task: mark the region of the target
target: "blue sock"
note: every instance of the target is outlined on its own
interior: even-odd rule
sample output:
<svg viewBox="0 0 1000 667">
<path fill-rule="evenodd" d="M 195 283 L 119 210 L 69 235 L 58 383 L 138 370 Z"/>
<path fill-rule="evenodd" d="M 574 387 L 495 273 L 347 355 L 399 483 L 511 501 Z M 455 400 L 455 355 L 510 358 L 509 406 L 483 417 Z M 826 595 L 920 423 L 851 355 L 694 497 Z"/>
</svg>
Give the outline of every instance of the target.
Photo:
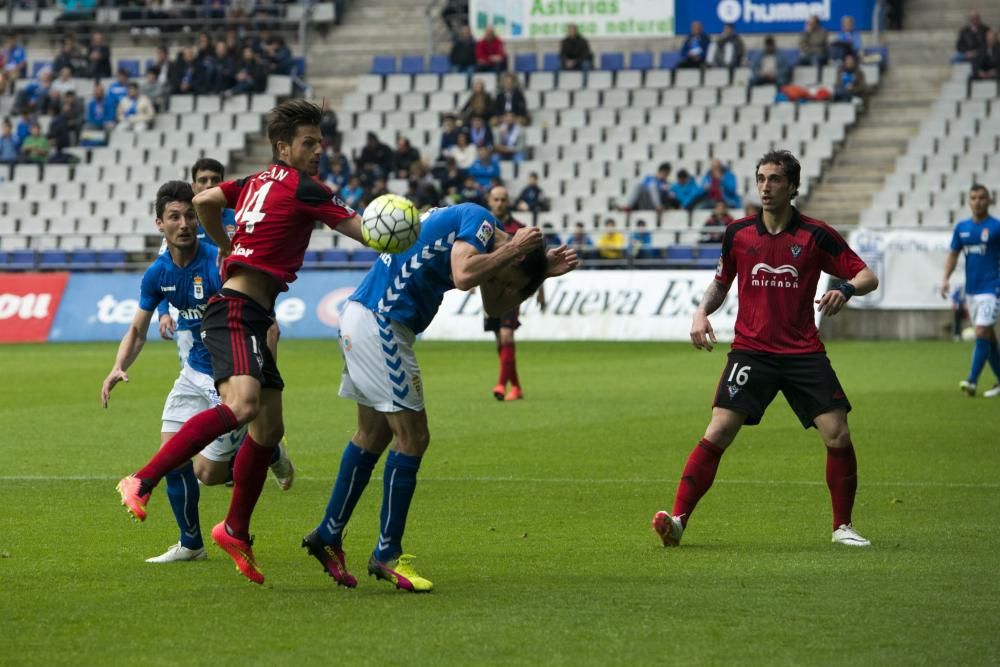
<svg viewBox="0 0 1000 667">
<path fill-rule="evenodd" d="M 996 378 L 998 383 L 1000 383 L 1000 343 L 996 340 L 990 340 L 990 348 L 988 360 L 990 367 Z"/>
<path fill-rule="evenodd" d="M 166 493 L 177 523 L 180 529 L 180 542 L 182 546 L 191 549 L 198 549 L 204 547 L 200 527 L 198 507 L 200 496 L 200 487 L 193 469 L 193 463 L 189 461 L 181 468 L 166 474 Z"/>
<path fill-rule="evenodd" d="M 387 457 L 384 474 L 384 488 L 380 522 L 380 535 L 375 554 L 376 559 L 382 562 L 392 561 L 403 552 L 401 543 L 409 508 L 416 486 L 416 477 L 422 457 L 409 456 L 392 450 Z"/>
<path fill-rule="evenodd" d="M 977 338 L 975 342 L 971 367 L 968 381 L 974 384 L 978 382 L 978 379 L 987 361 L 990 354 L 991 341 L 988 339 Z"/>
<path fill-rule="evenodd" d="M 349 441 L 344 450 L 337 478 L 323 519 L 317 532 L 323 542 L 330 545 L 341 546 L 343 530 L 369 481 L 374 467 L 380 456 L 366 451 Z"/>
</svg>

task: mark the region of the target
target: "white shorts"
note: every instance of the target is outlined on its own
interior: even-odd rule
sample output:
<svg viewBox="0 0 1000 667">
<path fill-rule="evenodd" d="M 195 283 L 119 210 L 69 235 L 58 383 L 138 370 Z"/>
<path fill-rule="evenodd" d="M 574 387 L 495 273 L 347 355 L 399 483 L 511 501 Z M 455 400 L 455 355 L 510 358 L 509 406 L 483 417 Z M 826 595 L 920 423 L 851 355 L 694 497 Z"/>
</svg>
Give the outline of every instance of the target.
<svg viewBox="0 0 1000 667">
<path fill-rule="evenodd" d="M 162 433 L 176 433 L 186 421 L 198 413 L 220 404 L 221 400 L 215 388 L 214 381 L 210 375 L 198 372 L 185 363 L 166 400 L 162 416 Z M 218 462 L 229 461 L 246 434 L 247 427 L 243 426 L 218 438 L 199 453 L 207 459 Z"/>
<path fill-rule="evenodd" d="M 419 367 L 412 349 L 415 336 L 408 327 L 378 315 L 358 302 L 348 301 L 341 316 L 339 341 L 344 363 L 339 395 L 383 413 L 397 412 L 402 410 L 423 411 L 424 404 Z"/>
<path fill-rule="evenodd" d="M 975 326 L 992 326 L 997 322 L 998 298 L 992 294 L 971 294 L 966 296 L 970 319 Z"/>
</svg>

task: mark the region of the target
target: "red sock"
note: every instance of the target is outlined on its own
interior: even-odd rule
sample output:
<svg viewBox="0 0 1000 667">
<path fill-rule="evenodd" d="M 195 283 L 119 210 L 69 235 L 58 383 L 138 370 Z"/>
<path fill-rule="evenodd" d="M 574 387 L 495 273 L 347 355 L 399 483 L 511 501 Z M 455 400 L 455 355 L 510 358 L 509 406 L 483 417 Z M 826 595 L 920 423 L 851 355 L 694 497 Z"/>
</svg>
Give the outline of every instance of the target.
<svg viewBox="0 0 1000 667">
<path fill-rule="evenodd" d="M 508 366 L 505 362 L 505 346 L 498 344 L 497 347 L 497 351 L 500 362 L 500 372 L 498 384 L 505 388 L 509 380 L 508 370 Z"/>
<path fill-rule="evenodd" d="M 681 517 L 682 524 L 686 526 L 691 514 L 699 501 L 711 487 L 715 477 L 721 457 L 724 451 L 706 439 L 702 439 L 692 451 L 687 460 L 676 494 L 672 512 L 673 517 Z"/>
<path fill-rule="evenodd" d="M 232 535 L 245 540 L 249 540 L 249 525 L 251 516 L 264 486 L 273 452 L 273 448 L 259 445 L 248 434 L 245 439 L 235 459 L 233 471 L 234 488 L 226 523 Z"/>
<path fill-rule="evenodd" d="M 515 344 L 511 343 L 501 346 L 500 356 L 501 362 L 501 378 L 506 378 L 514 387 L 519 387 L 519 381 L 516 366 L 516 359 Z"/>
<path fill-rule="evenodd" d="M 826 480 L 831 496 L 833 511 L 833 529 L 836 530 L 841 525 L 851 523 L 851 516 L 857 488 L 857 462 L 853 443 L 843 448 L 827 448 Z"/>
<path fill-rule="evenodd" d="M 238 425 L 237 418 L 229 407 L 223 403 L 215 407 L 202 411 L 186 421 L 179 431 L 165 443 L 147 465 L 134 475 L 154 487 L 165 475 L 190 459 L 218 437 L 235 429 Z"/>
</svg>

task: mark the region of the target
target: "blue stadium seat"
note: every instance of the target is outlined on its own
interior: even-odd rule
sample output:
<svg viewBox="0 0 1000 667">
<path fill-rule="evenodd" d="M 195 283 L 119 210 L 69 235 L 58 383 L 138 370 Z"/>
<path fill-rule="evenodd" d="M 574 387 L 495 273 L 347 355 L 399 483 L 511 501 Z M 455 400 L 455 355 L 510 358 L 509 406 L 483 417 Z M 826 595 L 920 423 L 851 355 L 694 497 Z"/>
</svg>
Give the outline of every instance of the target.
<svg viewBox="0 0 1000 667">
<path fill-rule="evenodd" d="M 679 53 L 668 51 L 663 51 L 660 55 L 660 63 L 659 67 L 662 69 L 668 69 L 672 70 L 676 68 L 680 61 L 680 57 Z"/>
<path fill-rule="evenodd" d="M 400 73 L 405 74 L 421 74 L 425 72 L 425 64 L 423 56 L 415 55 L 417 56 L 404 56 L 401 58 Z"/>
<path fill-rule="evenodd" d="M 140 61 L 136 59 L 121 59 L 118 61 L 116 70 L 126 70 L 131 78 L 137 78 L 141 76 L 140 67 Z"/>
<path fill-rule="evenodd" d="M 293 60 L 292 74 L 296 75 L 301 78 L 304 78 L 306 73 L 306 62 L 305 57 L 299 56 L 301 57 L 294 57 Z"/>
<path fill-rule="evenodd" d="M 7 269 L 9 260 L 8 253 L 4 251 L 0 251 L 0 269 Z"/>
<path fill-rule="evenodd" d="M 31 68 L 31 74 L 32 78 L 37 78 L 38 72 L 47 67 L 51 68 L 53 62 L 49 61 L 33 61 Z M 53 75 L 59 74 L 54 72 Z"/>
<path fill-rule="evenodd" d="M 10 252 L 8 259 L 7 268 L 14 270 L 29 270 L 34 269 L 36 264 L 35 251 L 31 250 L 15 250 Z"/>
<path fill-rule="evenodd" d="M 695 256 L 695 248 L 687 245 L 673 245 L 666 248 L 666 253 L 665 255 L 667 262 L 677 264 L 689 264 L 694 262 Z"/>
<path fill-rule="evenodd" d="M 316 250 L 307 250 L 304 255 L 302 268 L 307 270 L 319 268 L 320 258 L 320 252 Z"/>
<path fill-rule="evenodd" d="M 67 267 L 67 255 L 66 251 L 60 250 L 43 250 L 40 254 L 38 265 L 40 269 L 52 270 L 57 269 L 63 269 Z"/>
<path fill-rule="evenodd" d="M 98 268 L 97 253 L 95 250 L 87 250 L 86 249 L 72 251 L 69 258 L 69 270 L 93 270 Z"/>
<path fill-rule="evenodd" d="M 616 72 L 620 70 L 624 69 L 625 63 L 624 53 L 620 52 L 607 52 L 600 55 L 600 68 L 603 70 Z"/>
<path fill-rule="evenodd" d="M 351 260 L 347 250 L 339 249 L 328 249 L 321 252 L 321 260 L 323 264 L 340 264 L 347 263 Z"/>
<path fill-rule="evenodd" d="M 433 54 L 430 59 L 428 71 L 434 74 L 445 74 L 451 71 L 450 63 L 447 55 L 441 54 Z"/>
<path fill-rule="evenodd" d="M 712 269 L 716 268 L 721 252 L 721 245 L 704 245 L 699 247 L 697 261 L 696 263 L 698 268 L 708 269 Z"/>
<path fill-rule="evenodd" d="M 98 264 L 99 268 L 109 270 L 126 268 L 126 253 L 122 250 L 104 250 L 99 252 L 98 257 Z"/>
<path fill-rule="evenodd" d="M 374 56 L 371 70 L 371 74 L 382 75 L 394 74 L 397 70 L 396 60 L 395 56 L 390 56 L 383 55 L 379 56 Z"/>
<path fill-rule="evenodd" d="M 558 72 L 561 68 L 561 62 L 558 53 L 545 53 L 543 56 L 543 61 L 542 70 L 549 72 Z"/>
<path fill-rule="evenodd" d="M 645 70 L 652 69 L 654 64 L 653 53 L 648 51 L 641 51 L 639 52 L 632 52 L 630 55 L 630 61 L 629 68 L 635 70 Z"/>
<path fill-rule="evenodd" d="M 785 56 L 787 62 L 794 64 L 798 63 L 799 55 L 799 50 L 796 48 L 786 48 L 781 50 Z"/>
<path fill-rule="evenodd" d="M 360 248 L 353 251 L 350 258 L 351 263 L 369 265 L 376 261 L 379 255 L 378 251 L 366 248 Z"/>
<path fill-rule="evenodd" d="M 524 73 L 531 73 L 537 71 L 538 67 L 538 63 L 537 54 L 533 53 L 520 53 L 515 54 L 514 69 L 515 72 Z"/>
</svg>

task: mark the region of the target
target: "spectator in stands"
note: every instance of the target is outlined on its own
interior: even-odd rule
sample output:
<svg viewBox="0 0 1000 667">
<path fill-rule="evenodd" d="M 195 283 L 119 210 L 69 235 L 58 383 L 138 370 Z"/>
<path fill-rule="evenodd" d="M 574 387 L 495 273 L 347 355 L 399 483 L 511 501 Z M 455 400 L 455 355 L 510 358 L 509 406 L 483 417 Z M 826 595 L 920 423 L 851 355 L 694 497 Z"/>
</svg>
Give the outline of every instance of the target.
<svg viewBox="0 0 1000 667">
<path fill-rule="evenodd" d="M 53 61 L 52 66 L 54 72 L 59 72 L 64 68 L 69 68 L 73 76 L 85 76 L 89 73 L 90 65 L 89 61 L 83 53 L 79 49 L 74 36 L 68 35 L 63 37 L 61 49 Z"/>
<path fill-rule="evenodd" d="M 512 73 L 504 73 L 501 78 L 501 89 L 494 99 L 493 118 L 499 120 L 507 113 L 512 113 L 517 119 L 520 124 L 528 124 L 528 113 L 525 98 L 516 75 Z"/>
<path fill-rule="evenodd" d="M 204 92 L 204 71 L 199 62 L 193 49 L 185 46 L 178 54 L 170 66 L 168 74 L 169 84 L 171 94 L 196 94 Z"/>
<path fill-rule="evenodd" d="M 489 146 L 479 146 L 477 152 L 477 160 L 470 165 L 467 171 L 468 175 L 473 177 L 484 194 L 493 185 L 493 179 L 500 177 L 500 161 Z"/>
<path fill-rule="evenodd" d="M 449 114 L 444 117 L 443 122 L 442 132 L 439 145 L 439 156 L 445 156 L 450 148 L 456 145 L 458 136 L 462 132 L 457 126 L 455 117 Z"/>
<path fill-rule="evenodd" d="M 203 31 L 198 34 L 196 48 L 196 58 L 198 61 L 212 58 L 214 54 L 214 49 L 211 36 L 208 32 Z"/>
<path fill-rule="evenodd" d="M 481 39 L 476 42 L 475 50 L 477 71 L 487 71 L 502 72 L 507 69 L 507 57 L 505 47 L 502 41 L 495 33 L 493 26 L 487 26 Z"/>
<path fill-rule="evenodd" d="M 422 211 L 437 204 L 441 199 L 441 195 L 434 180 L 422 162 L 415 162 L 411 169 L 408 180 L 407 198 L 411 200 L 417 208 Z"/>
<path fill-rule="evenodd" d="M 553 225 L 547 222 L 542 225 L 543 240 L 546 247 L 557 247 L 563 244 L 559 236 L 555 231 Z"/>
<path fill-rule="evenodd" d="M 18 161 L 19 155 L 20 142 L 14 134 L 12 124 L 9 118 L 5 117 L 0 125 L 0 164 L 12 164 Z"/>
<path fill-rule="evenodd" d="M 487 120 L 493 112 L 494 106 L 492 97 L 486 90 L 484 81 L 481 79 L 476 79 L 473 83 L 472 90 L 469 97 L 463 106 L 460 111 L 464 121 L 468 124 L 473 116 L 479 116 Z"/>
<path fill-rule="evenodd" d="M 722 243 L 726 226 L 731 223 L 733 219 L 729 212 L 727 205 L 724 201 L 720 201 L 715 204 L 712 212 L 702 226 L 706 229 L 701 234 L 699 238 L 699 243 L 711 243 L 713 244 Z M 716 228 L 711 231 L 707 228 Z"/>
<path fill-rule="evenodd" d="M 366 144 L 356 160 L 356 168 L 362 184 L 372 185 L 376 178 L 384 178 L 392 169 L 393 154 L 391 148 L 380 141 L 374 132 L 368 132 L 366 136 Z"/>
<path fill-rule="evenodd" d="M 116 109 L 106 97 L 104 86 L 99 82 L 94 85 L 93 93 L 86 106 L 85 127 L 90 129 L 103 131 L 108 130 L 114 127 L 116 120 Z"/>
<path fill-rule="evenodd" d="M 348 180 L 347 184 L 340 192 L 340 196 L 349 207 L 357 209 L 361 206 L 362 199 L 364 196 L 364 189 L 358 176 L 351 176 Z"/>
<path fill-rule="evenodd" d="M 520 165 L 524 158 L 525 139 L 523 128 L 514 113 L 508 112 L 503 115 L 503 121 L 498 128 L 496 141 L 494 148 L 500 160 L 511 160 Z"/>
<path fill-rule="evenodd" d="M 671 170 L 670 162 L 663 162 L 658 167 L 656 173 L 645 176 L 633 189 L 626 200 L 623 210 L 655 210 L 659 212 L 669 208 L 678 208 L 680 204 L 673 195 L 669 181 Z"/>
<path fill-rule="evenodd" d="M 626 247 L 626 242 L 624 234 L 616 228 L 616 223 L 614 219 L 608 218 L 604 224 L 604 233 L 598 238 L 597 245 L 598 253 L 601 259 L 614 260 L 619 260 L 624 258 Z"/>
<path fill-rule="evenodd" d="M 333 109 L 327 108 L 322 114 L 319 127 L 324 148 L 334 145 L 339 146 L 341 143 L 341 135 L 338 128 L 339 126 L 337 115 Z M 249 54 L 254 55 L 251 48 Z M 244 57 L 246 54 L 246 49 L 244 49 Z"/>
<path fill-rule="evenodd" d="M 421 157 L 419 151 L 411 145 L 410 140 L 402 136 L 397 139 L 397 147 L 393 154 L 392 170 L 395 178 L 407 179 L 414 165 L 421 163 Z"/>
<path fill-rule="evenodd" d="M 447 0 L 444 7 L 441 12 L 441 16 L 443 21 L 453 36 L 457 35 L 460 31 L 462 27 L 468 27 L 468 0 Z"/>
<path fill-rule="evenodd" d="M 471 117 L 467 133 L 471 143 L 477 147 L 486 146 L 491 148 L 494 144 L 494 137 L 491 129 L 483 117 L 476 115 Z"/>
<path fill-rule="evenodd" d="M 105 42 L 103 33 L 94 30 L 90 36 L 87 57 L 89 64 L 88 76 L 94 78 L 106 78 L 111 77 L 112 73 L 111 62 L 111 54 L 110 49 Z M 158 47 L 158 51 L 162 48 L 165 55 L 166 51 L 164 47 Z M 164 68 L 166 63 L 161 64 Z"/>
<path fill-rule="evenodd" d="M 821 26 L 818 16 L 812 14 L 807 21 L 803 32 L 800 37 L 799 44 L 799 65 L 825 65 L 829 59 L 828 32 Z"/>
<path fill-rule="evenodd" d="M 682 44 L 680 51 L 681 59 L 677 67 L 692 68 L 704 67 L 705 66 L 707 53 L 710 43 L 709 37 L 704 32 L 701 21 L 692 21 L 690 28 L 690 33 Z"/>
<path fill-rule="evenodd" d="M 124 69 L 119 69 L 116 75 L 116 80 L 110 84 L 107 90 L 107 97 L 109 102 L 116 111 L 116 118 L 117 114 L 118 103 L 127 95 L 130 82 L 130 76 L 128 71 Z"/>
<path fill-rule="evenodd" d="M 147 69 L 143 82 L 139 89 L 140 95 L 147 97 L 152 103 L 155 111 L 162 112 L 166 110 L 167 91 L 163 85 L 159 82 L 159 72 L 154 66 Z"/>
<path fill-rule="evenodd" d="M 340 193 L 348 184 L 350 180 L 350 174 L 345 170 L 342 162 L 338 160 L 331 162 L 322 180 L 329 186 L 334 193 Z"/>
<path fill-rule="evenodd" d="M 649 259 L 654 257 L 655 253 L 653 246 L 652 235 L 643 219 L 638 219 L 635 223 L 635 228 L 631 234 L 630 241 L 630 248 L 631 256 L 636 259 Z"/>
<path fill-rule="evenodd" d="M 31 127 L 35 122 L 33 115 L 30 110 L 23 110 L 15 128 L 15 135 L 17 138 L 19 147 L 23 142 L 31 133 Z"/>
<path fill-rule="evenodd" d="M 852 54 L 860 58 L 862 51 L 862 40 L 861 33 L 855 29 L 855 23 L 853 17 L 849 15 L 844 15 L 841 19 L 841 30 L 835 34 L 830 45 L 830 54 L 832 59 L 836 61 L 842 61 L 845 55 Z"/>
<path fill-rule="evenodd" d="M 587 39 L 579 34 L 578 28 L 575 23 L 568 23 L 567 32 L 560 45 L 559 55 L 562 70 L 580 70 L 587 71 L 592 68 L 594 55 Z"/>
<path fill-rule="evenodd" d="M 212 56 L 202 61 L 206 70 L 207 82 L 207 93 L 222 94 L 236 86 L 236 75 L 238 64 L 231 53 L 225 41 L 219 40 L 215 42 Z"/>
<path fill-rule="evenodd" d="M 450 157 L 446 157 L 444 166 L 437 175 L 439 182 L 440 188 L 445 198 L 456 196 L 463 184 L 465 176 L 464 171 L 459 168 L 454 158 Z M 451 203 L 457 203 L 457 199 L 450 202 Z"/>
<path fill-rule="evenodd" d="M 15 98 L 14 111 L 20 113 L 26 110 L 32 113 L 47 113 L 49 103 L 49 95 L 53 77 L 51 68 L 43 67 L 38 73 L 36 78 L 29 82 L 18 94 Z"/>
<path fill-rule="evenodd" d="M 566 240 L 566 244 L 575 251 L 581 259 L 588 259 L 594 257 L 594 243 L 586 231 L 584 223 L 578 221 L 574 227 L 573 234 Z"/>
<path fill-rule="evenodd" d="M 748 218 L 755 217 L 759 215 L 761 210 L 760 204 L 756 202 L 744 202 L 744 217 Z"/>
<path fill-rule="evenodd" d="M 15 34 L 10 34 L 5 37 L 4 43 L 3 56 L 4 83 L 8 84 L 19 79 L 27 78 L 27 61 L 26 52 Z"/>
<path fill-rule="evenodd" d="M 51 161 L 67 161 L 61 158 L 64 148 L 77 144 L 83 121 L 81 110 L 78 107 L 75 91 L 68 91 L 62 100 L 62 109 L 52 120 L 49 127 L 48 135 L 60 159 Z"/>
<path fill-rule="evenodd" d="M 996 30 L 991 29 L 986 32 L 984 45 L 973 64 L 973 78 L 981 80 L 996 79 L 1000 79 L 1000 44 L 998 44 L 998 36 Z"/>
<path fill-rule="evenodd" d="M 52 83 L 50 92 L 54 92 L 61 97 L 67 92 L 75 89 L 75 83 L 73 79 L 73 70 L 68 66 L 64 66 L 58 71 L 58 76 Z"/>
<path fill-rule="evenodd" d="M 51 146 L 47 137 L 41 132 L 41 128 L 38 122 L 33 122 L 31 128 L 29 136 L 21 143 L 20 152 L 22 161 L 26 162 L 45 163 L 51 150 Z"/>
<path fill-rule="evenodd" d="M 374 180 L 370 188 L 365 193 L 362 199 L 362 209 L 369 203 L 378 197 L 389 193 L 387 186 L 387 180 L 383 177 L 377 177 Z"/>
<path fill-rule="evenodd" d="M 460 170 L 464 171 L 468 169 L 476 159 L 477 155 L 477 147 L 469 141 L 468 135 L 464 132 L 460 132 L 456 138 L 456 144 L 446 151 L 446 157 L 453 159 Z"/>
<path fill-rule="evenodd" d="M 343 176 L 344 182 L 341 186 L 346 185 L 347 180 L 351 174 L 350 163 L 346 156 L 342 153 L 336 144 L 326 144 L 320 158 L 319 175 L 321 180 L 329 180 L 330 175 L 334 170 L 334 165 L 340 165 L 339 171 Z"/>
<path fill-rule="evenodd" d="M 291 75 L 294 68 L 294 58 L 283 37 L 275 36 L 264 44 L 264 61 L 267 67 L 269 73 L 281 75 Z"/>
<path fill-rule="evenodd" d="M 225 92 L 225 96 L 230 96 L 248 93 L 263 93 L 267 86 L 267 70 L 265 64 L 259 60 L 253 50 L 249 47 L 243 47 L 242 56 L 237 65 L 234 86 Z M 333 131 L 336 135 L 336 117 L 334 113 Z M 329 110 L 323 115 L 326 120 L 328 114 L 333 114 L 333 110 Z M 324 127 L 321 123 L 321 132 Z M 324 140 L 328 136 L 324 134 Z"/>
<path fill-rule="evenodd" d="M 968 23 L 960 31 L 956 46 L 957 52 L 952 62 L 963 62 L 974 63 L 979 53 L 986 43 L 985 37 L 989 27 L 983 24 L 978 12 L 973 10 L 968 13 Z"/>
<path fill-rule="evenodd" d="M 163 44 L 156 47 L 152 61 L 150 66 L 156 68 L 159 73 L 158 78 L 158 82 L 169 92 L 170 86 L 169 72 L 171 65 L 167 48 Z"/>
<path fill-rule="evenodd" d="M 863 97 L 866 91 L 866 83 L 864 73 L 858 65 L 856 56 L 852 54 L 846 54 L 838 71 L 835 85 L 834 96 L 834 101 L 849 101 Z"/>
<path fill-rule="evenodd" d="M 724 67 L 731 70 L 742 65 L 746 50 L 743 40 L 735 31 L 735 26 L 731 23 L 726 23 L 723 27 L 723 31 L 709 47 L 706 59 L 709 65 L 715 67 Z"/>
<path fill-rule="evenodd" d="M 670 188 L 670 192 L 677 201 L 681 208 L 688 210 L 695 208 L 704 196 L 704 191 L 702 189 L 685 169 L 680 169 L 677 174 L 677 181 Z"/>
<path fill-rule="evenodd" d="M 126 96 L 119 101 L 117 107 L 117 130 L 126 131 L 145 131 L 151 128 L 155 115 L 155 111 L 152 103 L 148 97 L 140 94 L 138 83 L 132 82 L 128 84 Z"/>
<path fill-rule="evenodd" d="M 459 189 L 456 203 L 475 203 L 484 206 L 487 204 L 481 188 L 475 177 L 470 174 L 466 174 L 462 187 Z"/>
<path fill-rule="evenodd" d="M 454 39 L 449 55 L 449 62 L 453 72 L 471 74 L 476 69 L 476 42 L 468 25 L 462 25 L 459 29 L 458 35 Z"/>
<path fill-rule="evenodd" d="M 549 206 L 547 197 L 539 184 L 539 178 L 538 173 L 533 171 L 528 174 L 528 183 L 521 192 L 515 202 L 515 206 L 516 210 L 535 213 L 548 210 Z"/>
<path fill-rule="evenodd" d="M 769 35 L 765 38 L 764 47 L 751 61 L 751 86 L 773 84 L 780 87 L 786 85 L 790 80 L 792 68 L 792 64 L 787 58 L 784 53 L 777 49 L 774 37 Z"/>
<path fill-rule="evenodd" d="M 718 159 L 713 159 L 710 164 L 709 171 L 704 174 L 699 185 L 705 194 L 701 205 L 706 208 L 712 208 L 719 202 L 723 202 L 730 207 L 738 207 L 742 204 L 737 189 L 737 180 L 733 173 Z"/>
</svg>

